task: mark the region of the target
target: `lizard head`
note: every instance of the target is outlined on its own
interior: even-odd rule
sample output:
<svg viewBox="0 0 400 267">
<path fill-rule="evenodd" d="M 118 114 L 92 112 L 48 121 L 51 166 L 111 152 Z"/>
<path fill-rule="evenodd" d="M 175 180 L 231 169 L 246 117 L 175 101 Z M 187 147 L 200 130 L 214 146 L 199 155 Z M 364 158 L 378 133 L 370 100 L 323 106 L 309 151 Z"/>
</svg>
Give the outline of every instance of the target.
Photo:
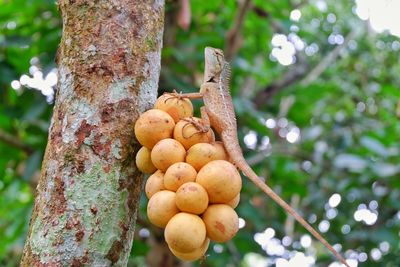
<svg viewBox="0 0 400 267">
<path fill-rule="evenodd" d="M 224 69 L 225 61 L 224 55 L 222 50 L 210 47 L 206 47 L 205 50 L 205 64 L 204 81 L 207 82 L 215 82 L 219 80 L 221 73 Z"/>
</svg>

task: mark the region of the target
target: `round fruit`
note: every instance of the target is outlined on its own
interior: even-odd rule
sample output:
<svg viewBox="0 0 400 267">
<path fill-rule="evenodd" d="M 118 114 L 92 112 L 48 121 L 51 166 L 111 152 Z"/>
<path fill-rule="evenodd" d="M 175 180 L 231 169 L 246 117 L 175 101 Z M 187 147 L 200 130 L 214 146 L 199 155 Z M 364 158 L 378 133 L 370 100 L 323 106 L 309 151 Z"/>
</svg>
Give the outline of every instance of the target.
<svg viewBox="0 0 400 267">
<path fill-rule="evenodd" d="M 173 118 L 175 122 L 178 122 L 180 119 L 193 116 L 193 106 L 191 102 L 188 98 L 178 97 L 180 96 L 175 96 L 169 93 L 165 93 L 159 97 L 156 102 L 154 108 L 162 110 L 166 112 Z"/>
<path fill-rule="evenodd" d="M 240 175 L 236 169 L 235 166 L 228 162 L 223 160 L 216 160 L 208 163 L 199 171 L 197 177 L 195 181 L 204 187 L 208 193 L 210 203 L 226 203 L 230 201 L 239 193 L 241 189 L 242 183 Z"/>
<path fill-rule="evenodd" d="M 166 170 L 164 177 L 164 184 L 165 188 L 172 191 L 176 191 L 181 185 L 187 182 L 192 182 L 196 180 L 197 171 L 189 164 L 184 162 L 178 162 L 173 164 Z"/>
<path fill-rule="evenodd" d="M 148 203 L 147 210 L 147 215 L 151 223 L 159 227 L 164 228 L 173 216 L 177 214 L 179 211 L 176 205 L 176 196 L 175 192 L 172 192 L 167 190 L 163 190 L 154 194 L 150 199 Z"/>
<path fill-rule="evenodd" d="M 215 148 L 216 150 L 216 154 L 215 159 L 224 160 L 228 161 L 229 159 L 229 157 L 226 151 L 222 142 L 218 141 L 217 142 L 213 142 L 212 144 Z"/>
<path fill-rule="evenodd" d="M 238 216 L 234 210 L 230 206 L 223 204 L 215 204 L 209 206 L 205 212 L 202 217 L 207 229 L 207 237 L 216 242 L 226 242 L 233 238 L 236 234 L 239 228 L 239 221 Z"/>
<path fill-rule="evenodd" d="M 173 118 L 167 113 L 161 110 L 156 109 L 152 109 L 143 113 L 138 119 L 135 124 L 134 129 L 135 135 L 138 140 L 140 144 L 150 149 L 159 141 L 166 138 L 172 137 L 173 130 L 175 125 Z"/>
<path fill-rule="evenodd" d="M 206 237 L 206 230 L 205 225 L 203 221 L 199 216 L 183 212 L 180 212 L 170 219 L 165 229 L 164 236 L 165 234 L 165 239 L 169 247 L 174 250 L 179 252 L 186 253 L 191 252 L 201 247 Z"/>
<path fill-rule="evenodd" d="M 206 164 L 211 161 L 216 160 L 223 160 L 227 159 L 223 146 L 221 144 L 215 143 L 211 144 L 207 143 L 199 143 L 190 147 L 190 148 L 187 152 L 186 157 L 186 161 L 194 167 L 198 171 Z"/>
<path fill-rule="evenodd" d="M 208 195 L 206 191 L 200 184 L 193 182 L 189 182 L 180 186 L 176 193 L 176 204 L 178 208 L 182 211 L 191 213 L 196 214 L 200 214 L 204 212 L 208 206 Z"/>
<path fill-rule="evenodd" d="M 153 148 L 151 152 L 151 159 L 154 165 L 160 170 L 164 172 L 173 164 L 177 162 L 183 162 L 185 159 L 186 152 L 183 146 L 177 141 L 173 139 L 167 138 L 169 139 L 164 139 L 158 142 Z"/>
<path fill-rule="evenodd" d="M 203 257 L 209 246 L 210 240 L 209 238 L 206 238 L 200 248 L 198 248 L 191 252 L 185 253 L 180 252 L 170 248 L 171 252 L 178 258 L 184 261 L 194 261 L 199 259 Z"/>
<path fill-rule="evenodd" d="M 237 207 L 240 201 L 240 193 L 238 194 L 230 201 L 226 203 L 226 204 L 230 206 L 234 209 Z"/>
<path fill-rule="evenodd" d="M 186 149 L 188 149 L 195 144 L 200 143 L 206 143 L 213 142 L 215 137 L 213 132 L 211 128 L 206 132 L 204 133 L 199 130 L 190 122 L 184 120 L 180 120 L 176 125 L 173 133 L 174 139 L 178 140 Z M 190 119 L 195 121 L 201 123 L 201 119 L 194 117 L 189 118 Z"/>
<path fill-rule="evenodd" d="M 156 167 L 152 163 L 150 155 L 151 155 L 151 150 L 143 146 L 137 153 L 136 156 L 136 165 L 139 170 L 144 173 L 152 173 L 156 171 Z"/>
<path fill-rule="evenodd" d="M 164 179 L 163 181 L 164 175 L 164 173 L 159 170 L 158 170 L 148 178 L 146 182 L 145 189 L 146 196 L 147 196 L 149 200 L 154 194 L 160 191 L 165 189 L 164 184 Z"/>
</svg>

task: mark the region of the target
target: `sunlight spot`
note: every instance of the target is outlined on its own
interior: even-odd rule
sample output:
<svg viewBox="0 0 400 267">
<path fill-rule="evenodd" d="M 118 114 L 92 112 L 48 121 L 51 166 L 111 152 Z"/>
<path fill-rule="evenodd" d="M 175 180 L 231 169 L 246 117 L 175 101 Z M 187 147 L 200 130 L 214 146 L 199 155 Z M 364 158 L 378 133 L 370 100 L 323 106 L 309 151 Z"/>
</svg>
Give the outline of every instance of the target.
<svg viewBox="0 0 400 267">
<path fill-rule="evenodd" d="M 300 20 L 301 16 L 301 11 L 297 9 L 293 9 L 295 10 L 292 10 L 290 14 L 290 18 L 292 21 L 296 21 L 296 22 Z"/>
<path fill-rule="evenodd" d="M 332 24 L 336 22 L 336 15 L 332 13 L 329 13 L 327 17 L 328 24 L 329 23 L 331 23 Z"/>
<path fill-rule="evenodd" d="M 378 207 L 378 202 L 376 200 L 372 200 L 368 205 L 368 207 L 372 210 L 376 210 Z"/>
<path fill-rule="evenodd" d="M 264 267 L 268 266 L 268 262 L 267 258 L 264 257 L 259 254 L 255 253 L 246 253 L 244 257 L 244 262 L 247 266 L 258 267 Z"/>
<path fill-rule="evenodd" d="M 283 245 L 285 246 L 289 246 L 292 242 L 292 238 L 288 236 L 284 236 L 286 237 L 283 237 L 282 242 Z"/>
<path fill-rule="evenodd" d="M 318 0 L 317 2 L 316 0 L 316 4 L 315 2 L 317 8 L 321 11 L 324 12 L 327 10 L 327 5 L 325 1 L 323 0 Z"/>
<path fill-rule="evenodd" d="M 302 247 L 307 248 L 311 246 L 312 240 L 310 236 L 308 235 L 303 235 L 302 237 L 301 235 L 300 242 L 302 246 Z"/>
<path fill-rule="evenodd" d="M 299 128 L 295 127 L 294 127 L 287 133 L 286 138 L 289 143 L 293 143 L 297 142 L 300 138 L 300 132 Z"/>
<path fill-rule="evenodd" d="M 320 222 L 318 226 L 318 229 L 323 233 L 327 232 L 329 230 L 330 226 L 330 225 L 329 221 L 325 220 L 324 220 Z"/>
<path fill-rule="evenodd" d="M 379 261 L 381 259 L 382 255 L 381 251 L 379 249 L 375 248 L 373 248 L 370 253 L 371 257 L 374 261 Z"/>
<path fill-rule="evenodd" d="M 289 261 L 289 266 L 294 267 L 296 266 L 309 267 L 313 266 L 315 262 L 315 258 L 311 256 L 305 256 L 305 254 L 301 252 L 296 252 L 296 253 Z"/>
<path fill-rule="evenodd" d="M 351 228 L 349 225 L 346 224 L 342 226 L 341 231 L 343 234 L 348 234 L 350 232 Z"/>
<path fill-rule="evenodd" d="M 370 0 L 356 0 L 356 7 L 354 10 L 355 14 L 362 20 L 369 20 L 372 29 L 379 33 L 387 30 L 393 35 L 400 36 L 400 18 L 398 15 L 398 11 L 400 8 L 400 1 L 384 0 L 380 1 Z"/>
<path fill-rule="evenodd" d="M 340 252 L 342 249 L 342 245 L 340 244 L 334 244 L 333 247 L 335 251 Z"/>
<path fill-rule="evenodd" d="M 148 238 L 150 236 L 150 232 L 147 228 L 143 228 L 139 230 L 139 236 L 143 238 Z"/>
<path fill-rule="evenodd" d="M 272 129 L 276 127 L 276 121 L 274 119 L 270 118 L 266 120 L 265 124 L 267 128 Z"/>
<path fill-rule="evenodd" d="M 308 222 L 311 224 L 316 222 L 317 220 L 317 216 L 315 214 L 311 214 L 308 218 Z"/>
<path fill-rule="evenodd" d="M 21 83 L 17 80 L 13 80 L 11 83 L 11 87 L 15 90 L 19 90 L 21 87 Z"/>
<path fill-rule="evenodd" d="M 278 135 L 282 138 L 285 138 L 288 133 L 288 130 L 286 128 L 282 128 L 278 131 Z"/>
<path fill-rule="evenodd" d="M 355 259 L 346 259 L 346 261 L 350 267 L 357 267 L 358 265 L 358 261 Z M 344 267 L 346 266 L 338 262 L 334 262 L 332 263 L 331 264 L 327 266 L 330 267 Z"/>
<path fill-rule="evenodd" d="M 341 195 L 337 193 L 333 194 L 329 199 L 328 202 L 330 207 L 334 208 L 338 206 L 340 204 L 341 200 Z"/>
<path fill-rule="evenodd" d="M 218 254 L 222 253 L 224 249 L 223 250 L 223 246 L 219 244 L 215 244 L 213 247 L 214 252 L 218 253 Z"/>
<path fill-rule="evenodd" d="M 366 107 L 365 103 L 361 102 L 357 103 L 357 104 L 356 108 L 359 113 L 360 111 L 360 113 L 365 111 Z"/>
<path fill-rule="evenodd" d="M 326 213 L 326 217 L 330 220 L 334 219 L 338 214 L 338 211 L 336 209 L 332 208 L 331 208 L 327 210 Z"/>
<path fill-rule="evenodd" d="M 272 38 L 271 43 L 274 46 L 280 46 L 284 45 L 287 41 L 287 37 L 283 34 L 274 34 Z"/>
<path fill-rule="evenodd" d="M 245 227 L 246 223 L 244 219 L 243 218 L 239 218 L 239 229 L 243 229 L 241 228 Z"/>
<path fill-rule="evenodd" d="M 357 258 L 359 262 L 364 262 L 368 259 L 368 255 L 364 252 L 362 252 L 358 254 L 358 258 Z"/>
<path fill-rule="evenodd" d="M 312 166 L 312 165 L 311 161 L 303 161 L 301 167 L 302 165 L 302 169 L 307 172 L 309 172 L 311 170 Z"/>
<path fill-rule="evenodd" d="M 286 36 L 282 34 L 274 34 L 272 38 L 271 43 L 274 47 L 271 52 L 272 57 L 276 59 L 282 65 L 286 66 L 291 64 L 295 62 L 295 56 L 296 50 L 294 44 L 288 40 Z"/>
<path fill-rule="evenodd" d="M 6 29 L 13 30 L 15 29 L 17 25 L 15 21 L 12 21 L 8 22 L 6 26 L 8 28 Z"/>
<path fill-rule="evenodd" d="M 386 254 L 389 250 L 390 248 L 390 244 L 386 241 L 384 241 L 379 244 L 379 248 L 382 252 Z"/>
<path fill-rule="evenodd" d="M 256 148 L 257 140 L 257 136 L 256 132 L 251 130 L 244 136 L 244 142 L 247 147 L 251 149 L 255 149 Z"/>
<path fill-rule="evenodd" d="M 305 52 L 307 56 L 311 56 L 317 53 L 319 49 L 318 45 L 315 43 L 313 43 L 311 44 L 305 48 Z"/>
<path fill-rule="evenodd" d="M 354 212 L 354 219 L 359 222 L 363 221 L 365 224 L 370 225 L 374 225 L 378 218 L 378 215 L 374 212 L 373 212 L 366 208 L 362 207 L 361 206 L 360 208 L 361 204 L 358 209 L 358 210 Z"/>
</svg>

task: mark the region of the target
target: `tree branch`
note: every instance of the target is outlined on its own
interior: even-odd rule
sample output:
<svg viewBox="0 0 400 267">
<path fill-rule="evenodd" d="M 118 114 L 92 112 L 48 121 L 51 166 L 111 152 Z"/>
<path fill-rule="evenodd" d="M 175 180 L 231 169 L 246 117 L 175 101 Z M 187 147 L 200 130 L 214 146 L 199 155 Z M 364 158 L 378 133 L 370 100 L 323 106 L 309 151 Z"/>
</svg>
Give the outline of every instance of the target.
<svg viewBox="0 0 400 267">
<path fill-rule="evenodd" d="M 225 42 L 225 47 L 224 51 L 225 57 L 228 61 L 231 61 L 234 56 L 242 45 L 242 39 L 240 35 L 240 32 L 247 12 L 251 7 L 251 0 L 245 0 L 241 2 L 237 13 L 233 24 L 230 30 L 227 32 Z"/>
<path fill-rule="evenodd" d="M 33 148 L 27 144 L 26 144 L 19 139 L 15 136 L 12 135 L 1 129 L 0 130 L 0 141 L 1 141 L 6 144 L 17 148 L 22 150 L 28 154 L 30 154 L 34 152 L 34 148 Z"/>
<path fill-rule="evenodd" d="M 261 107 L 277 92 L 282 89 L 287 87 L 296 82 L 302 80 L 301 85 L 305 86 L 309 84 L 315 80 L 320 75 L 336 60 L 342 50 L 347 46 L 349 41 L 355 37 L 357 31 L 353 30 L 345 37 L 343 44 L 337 46 L 322 59 L 315 67 L 311 69 L 303 57 L 299 53 L 298 58 L 298 63 L 291 68 L 284 74 L 282 78 L 268 85 L 265 89 L 261 91 L 255 96 L 253 101 L 257 107 Z"/>
<path fill-rule="evenodd" d="M 254 97 L 253 101 L 257 107 L 263 106 L 275 93 L 284 88 L 285 88 L 299 80 L 301 80 L 306 74 L 309 68 L 306 63 L 296 65 L 291 68 L 284 74 L 282 78 L 273 82 L 267 86 Z"/>
<path fill-rule="evenodd" d="M 343 49 L 348 45 L 349 41 L 355 37 L 356 31 L 353 29 L 345 38 L 343 43 L 342 44 L 337 46 L 331 51 L 320 61 L 318 65 L 315 66 L 301 82 L 301 86 L 306 86 L 313 82 L 316 79 L 335 61 L 340 54 Z"/>
</svg>

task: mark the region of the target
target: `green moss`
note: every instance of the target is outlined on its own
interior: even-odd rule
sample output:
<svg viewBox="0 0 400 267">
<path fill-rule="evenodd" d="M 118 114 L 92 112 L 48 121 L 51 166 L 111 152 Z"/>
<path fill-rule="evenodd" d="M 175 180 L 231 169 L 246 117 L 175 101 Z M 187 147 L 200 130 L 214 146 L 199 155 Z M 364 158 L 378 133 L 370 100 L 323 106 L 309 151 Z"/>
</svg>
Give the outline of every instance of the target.
<svg viewBox="0 0 400 267">
<path fill-rule="evenodd" d="M 42 262 L 47 262 L 51 259 L 49 255 L 59 255 L 60 259 L 67 262 L 72 252 L 76 256 L 83 256 L 85 250 L 89 251 L 89 255 L 96 254 L 96 259 L 103 258 L 105 263 L 107 261 L 106 256 L 114 241 L 120 239 L 122 231 L 119 223 L 127 221 L 128 211 L 126 208 L 128 193 L 126 189 L 120 191 L 120 165 L 116 165 L 106 174 L 101 165 L 97 163 L 84 173 L 74 177 L 74 183 L 66 186 L 65 193 L 67 210 L 63 215 L 58 218 L 58 223 L 43 220 L 38 216 L 32 226 L 32 235 L 30 243 L 33 253 L 39 256 Z M 74 236 L 79 230 L 84 232 L 83 238 L 78 242 Z M 73 225 L 70 229 L 64 228 L 68 222 Z M 79 222 L 77 227 L 73 222 Z"/>
<path fill-rule="evenodd" d="M 63 228 L 65 227 L 67 215 L 63 215 L 58 218 L 57 223 L 53 223 L 54 226 L 52 226 L 50 231 L 45 231 L 43 227 L 44 223 L 38 216 L 32 226 L 32 235 L 30 240 L 30 244 L 33 254 L 42 255 L 54 255 L 56 248 L 51 244 L 54 244 L 58 236 L 62 234 Z M 41 257 L 41 261 L 47 261 L 47 259 L 42 259 Z"/>
<path fill-rule="evenodd" d="M 119 225 L 119 221 L 124 221 L 127 213 L 124 207 L 127 197 L 127 191 L 118 192 L 119 184 L 119 170 L 114 166 L 110 173 L 105 173 L 101 165 L 97 164 L 92 167 L 90 171 L 85 173 L 80 176 L 76 177 L 74 185 L 66 190 L 67 194 L 71 196 L 67 203 L 73 206 L 75 210 L 80 210 L 83 224 L 87 234 L 94 233 L 91 238 L 85 236 L 88 246 L 99 253 L 106 254 L 114 241 L 120 237 L 121 233 L 121 229 Z M 96 209 L 96 212 L 91 211 Z"/>
<path fill-rule="evenodd" d="M 70 162 L 74 160 L 74 155 L 70 152 L 66 152 L 64 156 L 64 162 Z"/>
<path fill-rule="evenodd" d="M 158 41 L 154 36 L 147 37 L 145 41 L 147 46 L 147 51 L 155 51 L 157 49 L 157 45 Z"/>
</svg>

